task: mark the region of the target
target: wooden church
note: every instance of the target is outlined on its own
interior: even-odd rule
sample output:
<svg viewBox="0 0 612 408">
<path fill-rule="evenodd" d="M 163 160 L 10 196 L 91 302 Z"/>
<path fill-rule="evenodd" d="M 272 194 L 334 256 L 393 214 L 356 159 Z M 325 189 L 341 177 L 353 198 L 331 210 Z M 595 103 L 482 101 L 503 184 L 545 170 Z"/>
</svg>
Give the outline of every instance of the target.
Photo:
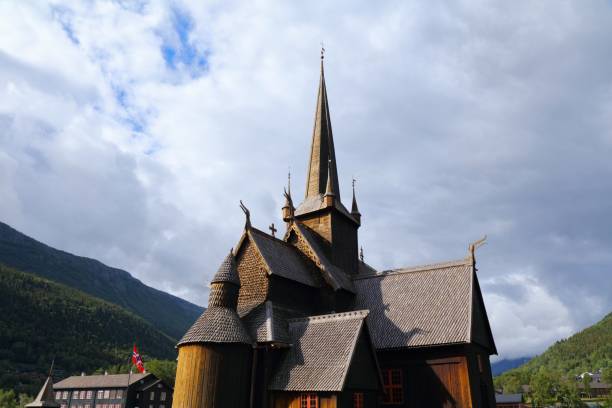
<svg viewBox="0 0 612 408">
<path fill-rule="evenodd" d="M 353 190 L 351 209 L 347 209 L 341 199 L 322 57 L 321 72 L 304 200 L 295 208 L 290 191 L 286 191 L 282 214 L 287 230 L 281 239 L 252 227 L 248 210 L 243 206 L 246 216 L 245 228 L 235 248 L 228 254 L 211 282 L 208 308 L 178 343 L 178 359 L 173 408 L 247 407 L 251 408 L 414 407 L 494 407 L 495 401 L 489 358 L 496 351 L 477 277 L 473 244 L 465 259 L 429 265 L 378 271 L 365 263 L 358 249 L 358 232 L 362 219 Z"/>
</svg>

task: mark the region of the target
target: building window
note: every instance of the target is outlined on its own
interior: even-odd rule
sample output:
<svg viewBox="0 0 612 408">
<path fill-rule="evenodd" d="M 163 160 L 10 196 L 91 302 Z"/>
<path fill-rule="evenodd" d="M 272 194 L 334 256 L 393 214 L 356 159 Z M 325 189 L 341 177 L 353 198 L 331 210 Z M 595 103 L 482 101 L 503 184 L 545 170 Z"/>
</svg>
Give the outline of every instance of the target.
<svg viewBox="0 0 612 408">
<path fill-rule="evenodd" d="M 103 397 L 103 390 L 98 390 L 97 393 L 97 399 L 102 399 Z"/>
<path fill-rule="evenodd" d="M 79 398 L 79 391 L 73 391 L 72 395 L 72 399 L 74 400 L 78 400 Z"/>
<path fill-rule="evenodd" d="M 66 403 L 62 403 L 60 406 L 60 408 L 67 408 L 67 404 Z"/>
<path fill-rule="evenodd" d="M 151 401 L 155 400 L 155 391 L 151 391 L 150 394 L 150 399 Z"/>
<path fill-rule="evenodd" d="M 117 389 L 116 398 L 121 399 L 123 396 L 123 390 L 119 389 L 118 391 Z"/>
<path fill-rule="evenodd" d="M 92 399 L 93 393 L 93 391 L 92 390 L 88 390 L 86 393 L 86 399 Z"/>
<path fill-rule="evenodd" d="M 166 392 L 164 391 L 163 390 L 160 394 L 160 401 L 165 401 L 166 399 Z"/>
<path fill-rule="evenodd" d="M 57 391 L 55 397 L 56 400 L 62 399 L 61 396 L 62 395 L 61 391 Z"/>
<path fill-rule="evenodd" d="M 116 389 L 115 391 L 114 389 L 110 391 L 110 399 L 115 399 L 116 397 Z"/>
<path fill-rule="evenodd" d="M 88 393 L 84 390 L 80 392 L 80 396 L 79 399 L 86 399 L 86 394 Z"/>
<path fill-rule="evenodd" d="M 314 393 L 303 393 L 300 397 L 300 408 L 318 408 L 318 395 Z"/>
<path fill-rule="evenodd" d="M 384 404 L 399 404 L 403 403 L 403 386 L 402 369 L 382 369 L 382 372 L 384 392 L 382 402 Z"/>
<path fill-rule="evenodd" d="M 110 390 L 104 390 L 104 397 L 102 398 L 106 399 L 109 399 L 110 395 Z"/>
<path fill-rule="evenodd" d="M 353 395 L 353 408 L 364 408 L 364 396 L 363 392 L 354 392 Z"/>
</svg>

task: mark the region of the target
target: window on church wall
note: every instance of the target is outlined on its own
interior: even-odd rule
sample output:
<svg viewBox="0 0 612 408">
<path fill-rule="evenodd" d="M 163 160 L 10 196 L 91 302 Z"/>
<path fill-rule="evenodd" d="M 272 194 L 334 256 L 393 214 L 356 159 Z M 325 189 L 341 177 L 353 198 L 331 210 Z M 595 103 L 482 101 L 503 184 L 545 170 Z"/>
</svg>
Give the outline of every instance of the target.
<svg viewBox="0 0 612 408">
<path fill-rule="evenodd" d="M 353 395 L 353 408 L 363 408 L 364 406 L 364 396 L 363 392 L 354 392 Z"/>
<path fill-rule="evenodd" d="M 318 395 L 315 393 L 303 393 L 300 397 L 300 408 L 319 408 L 318 401 Z"/>
<path fill-rule="evenodd" d="M 383 381 L 383 389 L 382 404 L 390 405 L 403 403 L 404 398 L 403 385 L 403 375 L 401 369 L 383 369 L 381 370 Z"/>
</svg>

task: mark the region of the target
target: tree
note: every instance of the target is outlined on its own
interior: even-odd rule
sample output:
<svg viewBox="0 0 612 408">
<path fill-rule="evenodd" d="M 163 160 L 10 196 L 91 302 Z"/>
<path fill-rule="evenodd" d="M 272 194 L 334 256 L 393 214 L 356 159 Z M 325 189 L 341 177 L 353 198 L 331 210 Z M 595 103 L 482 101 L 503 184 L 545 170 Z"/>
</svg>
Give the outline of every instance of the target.
<svg viewBox="0 0 612 408">
<path fill-rule="evenodd" d="M 591 375 L 585 372 L 582 376 L 582 380 L 583 390 L 587 398 L 590 398 L 591 391 L 590 386 L 592 379 Z"/>
<path fill-rule="evenodd" d="M 602 373 L 602 378 L 604 383 L 611 384 L 612 384 L 612 367 L 607 367 L 609 368 L 604 369 Z"/>
<path fill-rule="evenodd" d="M 151 360 L 146 363 L 146 369 L 157 377 L 161 379 L 166 383 L 172 387 L 174 387 L 175 377 L 177 364 L 176 361 L 164 360 Z"/>
<path fill-rule="evenodd" d="M 573 377 L 568 378 L 566 377 L 559 381 L 558 388 L 556 393 L 557 401 L 560 403 L 561 407 L 570 408 L 576 408 L 585 406 L 583 402 L 581 401 L 577 384 Z"/>
<path fill-rule="evenodd" d="M 532 378 L 530 384 L 531 395 L 533 406 L 535 408 L 543 407 L 555 401 L 557 391 L 559 387 L 557 377 L 550 371 L 543 367 L 542 366 Z"/>
<path fill-rule="evenodd" d="M 3 390 L 0 389 L 0 407 L 7 408 L 19 408 L 17 404 L 15 392 L 11 390 L 7 391 Z"/>
<path fill-rule="evenodd" d="M 522 391 L 522 385 L 519 378 L 518 377 L 513 375 L 514 376 L 509 376 L 502 385 L 504 395 L 505 394 L 510 394 L 521 393 Z"/>
</svg>

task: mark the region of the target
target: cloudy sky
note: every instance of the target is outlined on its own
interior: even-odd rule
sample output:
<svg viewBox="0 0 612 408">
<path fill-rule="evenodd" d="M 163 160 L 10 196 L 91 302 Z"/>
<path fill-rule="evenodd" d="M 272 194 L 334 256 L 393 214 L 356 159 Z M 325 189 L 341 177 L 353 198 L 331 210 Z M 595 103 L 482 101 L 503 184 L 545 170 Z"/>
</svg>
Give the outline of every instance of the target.
<svg viewBox="0 0 612 408">
<path fill-rule="evenodd" d="M 511 358 L 540 352 L 553 342 L 597 321 L 612 309 L 612 2 L 524 1 L 503 2 L 457 1 L 320 2 L 222 1 L 73 1 L 31 2 L 0 0 L 0 220 L 47 244 L 128 270 L 144 282 L 204 305 L 207 297 L 206 281 L 241 235 L 244 219 L 237 202 L 245 200 L 256 226 L 265 230 L 272 221 L 281 226 L 282 191 L 290 167 L 294 194 L 299 197 L 303 191 L 318 79 L 320 42 L 326 45 L 326 74 L 344 203 L 349 202 L 350 180 L 355 175 L 363 220 L 360 236 L 367 262 L 380 269 L 462 258 L 469 242 L 488 234 L 488 243 L 478 251 L 479 277 L 501 357 Z"/>
</svg>

